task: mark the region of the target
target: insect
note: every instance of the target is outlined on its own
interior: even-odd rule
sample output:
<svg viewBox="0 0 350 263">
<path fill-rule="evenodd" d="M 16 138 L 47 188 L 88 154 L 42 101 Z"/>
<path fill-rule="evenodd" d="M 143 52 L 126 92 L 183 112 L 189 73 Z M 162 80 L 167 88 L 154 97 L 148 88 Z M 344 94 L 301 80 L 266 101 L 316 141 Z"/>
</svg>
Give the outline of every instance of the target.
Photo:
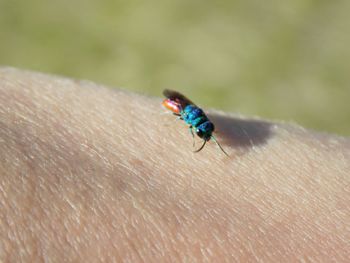
<svg viewBox="0 0 350 263">
<path fill-rule="evenodd" d="M 215 128 L 214 124 L 210 121 L 201 108 L 200 108 L 182 94 L 176 91 L 165 89 L 162 94 L 167 98 L 163 101 L 162 105 L 173 112 L 173 114 L 179 117 L 179 119 L 183 120 L 189 125 L 189 129 L 191 133 L 194 141 L 194 130 L 196 135 L 203 139 L 203 143 L 201 147 L 194 152 L 198 152 L 202 150 L 207 142 L 212 139 L 218 146 L 224 154 L 228 155 L 216 139 L 213 134 Z"/>
</svg>

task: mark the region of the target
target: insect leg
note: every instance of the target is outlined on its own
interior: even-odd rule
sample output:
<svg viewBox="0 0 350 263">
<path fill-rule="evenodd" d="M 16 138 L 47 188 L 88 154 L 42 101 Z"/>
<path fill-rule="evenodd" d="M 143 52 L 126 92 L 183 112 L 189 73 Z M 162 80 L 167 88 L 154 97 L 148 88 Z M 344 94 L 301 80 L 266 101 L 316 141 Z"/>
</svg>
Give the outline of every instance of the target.
<svg viewBox="0 0 350 263">
<path fill-rule="evenodd" d="M 173 115 L 177 116 L 177 121 L 178 119 L 183 120 L 182 116 L 180 115 L 182 114 L 177 113 L 173 113 Z"/>
<path fill-rule="evenodd" d="M 193 147 L 195 147 L 195 142 L 193 130 L 193 126 L 191 124 L 189 127 L 189 130 L 192 136 L 193 140 Z"/>
</svg>

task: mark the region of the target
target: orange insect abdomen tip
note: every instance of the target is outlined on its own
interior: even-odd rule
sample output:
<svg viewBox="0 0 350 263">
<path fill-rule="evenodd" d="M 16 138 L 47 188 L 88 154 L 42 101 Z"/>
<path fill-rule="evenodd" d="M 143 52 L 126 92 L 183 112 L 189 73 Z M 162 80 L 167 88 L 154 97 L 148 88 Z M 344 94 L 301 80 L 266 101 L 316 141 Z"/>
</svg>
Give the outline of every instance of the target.
<svg viewBox="0 0 350 263">
<path fill-rule="evenodd" d="M 175 113 L 178 114 L 180 114 L 181 108 L 179 104 L 179 103 L 176 102 L 170 99 L 165 99 L 162 103 L 163 106 L 169 110 L 170 110 Z"/>
</svg>

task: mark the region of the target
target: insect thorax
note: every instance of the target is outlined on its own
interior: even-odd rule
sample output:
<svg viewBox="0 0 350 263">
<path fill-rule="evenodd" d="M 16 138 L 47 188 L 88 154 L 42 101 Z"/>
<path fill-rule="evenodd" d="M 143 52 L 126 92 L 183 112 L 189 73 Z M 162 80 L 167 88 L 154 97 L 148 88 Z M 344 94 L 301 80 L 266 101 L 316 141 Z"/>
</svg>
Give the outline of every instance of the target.
<svg viewBox="0 0 350 263">
<path fill-rule="evenodd" d="M 190 126 L 196 127 L 205 122 L 209 120 L 203 111 L 203 110 L 193 105 L 187 105 L 183 111 L 182 110 L 181 116 L 187 124 L 192 125 Z"/>
</svg>

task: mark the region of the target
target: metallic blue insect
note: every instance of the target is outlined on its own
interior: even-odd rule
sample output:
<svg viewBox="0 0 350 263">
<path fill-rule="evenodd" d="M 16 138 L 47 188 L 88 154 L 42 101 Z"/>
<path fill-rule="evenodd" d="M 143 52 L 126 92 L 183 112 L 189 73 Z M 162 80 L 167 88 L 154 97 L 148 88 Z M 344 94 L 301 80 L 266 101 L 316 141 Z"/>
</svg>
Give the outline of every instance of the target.
<svg viewBox="0 0 350 263">
<path fill-rule="evenodd" d="M 180 119 L 185 121 L 189 125 L 189 129 L 194 139 L 194 135 L 193 130 L 204 141 L 201 147 L 194 152 L 200 152 L 204 147 L 207 141 L 211 139 L 215 142 L 224 154 L 228 155 L 221 146 L 213 135 L 213 133 L 215 128 L 214 124 L 210 121 L 203 111 L 192 102 L 179 92 L 167 89 L 162 92 L 166 98 L 163 102 L 162 105 L 173 112 L 173 114 L 179 117 Z"/>
</svg>

